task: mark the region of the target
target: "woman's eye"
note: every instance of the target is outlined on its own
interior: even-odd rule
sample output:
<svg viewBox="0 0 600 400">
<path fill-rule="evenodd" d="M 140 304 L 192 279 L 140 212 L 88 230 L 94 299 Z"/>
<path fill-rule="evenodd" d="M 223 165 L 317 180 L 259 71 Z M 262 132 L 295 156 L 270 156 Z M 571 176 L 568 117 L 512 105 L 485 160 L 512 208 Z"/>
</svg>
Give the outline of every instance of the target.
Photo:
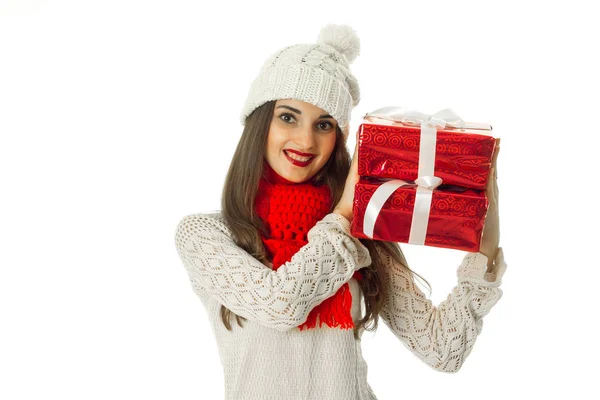
<svg viewBox="0 0 600 400">
<path fill-rule="evenodd" d="M 322 127 L 323 130 L 328 130 L 333 128 L 334 127 L 332 123 L 328 122 L 322 122 L 318 124 Z"/>
<path fill-rule="evenodd" d="M 283 121 L 287 123 L 292 122 L 288 120 L 287 121 L 286 117 L 289 117 L 292 121 L 294 118 L 291 114 L 287 113 L 282 113 L 279 118 L 283 120 Z"/>
</svg>

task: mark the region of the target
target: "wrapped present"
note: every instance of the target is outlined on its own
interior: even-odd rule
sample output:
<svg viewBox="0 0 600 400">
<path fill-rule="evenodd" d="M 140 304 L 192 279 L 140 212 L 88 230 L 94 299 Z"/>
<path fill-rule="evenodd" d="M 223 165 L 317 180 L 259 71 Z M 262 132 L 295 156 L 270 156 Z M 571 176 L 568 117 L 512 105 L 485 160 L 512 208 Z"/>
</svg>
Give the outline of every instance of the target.
<svg viewBox="0 0 600 400">
<path fill-rule="evenodd" d="M 359 128 L 358 151 L 358 175 L 364 176 L 415 181 L 419 176 L 434 175 L 442 179 L 444 184 L 455 185 L 476 189 L 485 189 L 496 141 L 491 135 L 491 125 L 465 122 L 448 108 L 432 115 L 428 115 L 398 107 L 386 107 L 367 114 Z"/>
<path fill-rule="evenodd" d="M 398 180 L 390 180 L 367 177 L 361 177 L 355 187 L 351 233 L 354 237 L 456 249 L 472 252 L 478 252 L 488 206 L 485 191 L 446 185 L 438 186 L 440 181 L 433 178 L 420 178 L 414 183 Z"/>
</svg>

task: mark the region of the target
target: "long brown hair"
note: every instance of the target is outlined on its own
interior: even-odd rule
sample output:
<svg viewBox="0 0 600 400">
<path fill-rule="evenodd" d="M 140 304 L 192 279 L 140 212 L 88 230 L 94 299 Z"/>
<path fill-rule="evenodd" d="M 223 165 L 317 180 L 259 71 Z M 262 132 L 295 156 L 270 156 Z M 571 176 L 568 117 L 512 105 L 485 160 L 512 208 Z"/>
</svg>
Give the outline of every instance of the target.
<svg viewBox="0 0 600 400">
<path fill-rule="evenodd" d="M 257 108 L 247 117 L 242 135 L 232 159 L 225 181 L 222 194 L 222 215 L 231 230 L 235 243 L 261 262 L 267 265 L 268 257 L 260 236 L 260 232 L 267 236 L 267 229 L 254 211 L 255 199 L 262 174 L 268 133 L 273 116 L 276 100 L 265 103 Z M 364 296 L 366 315 L 355 324 L 354 335 L 358 340 L 360 330 L 376 331 L 378 324 L 378 317 L 388 293 L 388 288 L 385 276 L 385 266 L 376 248 L 383 250 L 411 273 L 417 275 L 426 282 L 422 277 L 409 269 L 404 256 L 398 244 L 393 242 L 376 241 L 360 238 L 360 242 L 368 248 L 372 261 L 371 265 L 360 270 L 364 278 L 358 281 Z M 335 147 L 328 161 L 316 175 L 314 181 L 316 185 L 325 184 L 330 188 L 332 201 L 330 213 L 341 198 L 351 163 L 351 156 L 346 147 L 341 129 L 336 125 L 337 135 Z M 232 314 L 236 316 L 238 325 L 243 326 L 241 320 L 246 320 L 221 304 L 221 316 L 226 329 L 231 330 L 230 319 Z"/>
</svg>

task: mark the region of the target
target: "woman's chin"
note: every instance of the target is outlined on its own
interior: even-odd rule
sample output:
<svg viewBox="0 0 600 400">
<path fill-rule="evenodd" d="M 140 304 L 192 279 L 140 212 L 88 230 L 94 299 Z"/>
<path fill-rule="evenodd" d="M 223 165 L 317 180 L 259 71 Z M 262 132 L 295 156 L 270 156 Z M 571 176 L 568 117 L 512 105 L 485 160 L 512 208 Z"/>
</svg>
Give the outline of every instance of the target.
<svg viewBox="0 0 600 400">
<path fill-rule="evenodd" d="M 283 177 L 288 180 L 295 183 L 301 183 L 310 180 L 314 174 L 308 173 L 286 173 Z"/>
</svg>

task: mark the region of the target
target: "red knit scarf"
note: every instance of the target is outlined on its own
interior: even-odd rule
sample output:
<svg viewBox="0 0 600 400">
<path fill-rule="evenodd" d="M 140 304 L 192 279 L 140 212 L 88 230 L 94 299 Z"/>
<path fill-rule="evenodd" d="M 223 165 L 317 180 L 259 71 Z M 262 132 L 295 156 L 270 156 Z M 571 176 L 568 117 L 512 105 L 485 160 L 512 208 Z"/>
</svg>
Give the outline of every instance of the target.
<svg viewBox="0 0 600 400">
<path fill-rule="evenodd" d="M 277 270 L 282 265 L 291 260 L 292 256 L 303 246 L 307 243 L 307 232 L 328 213 L 331 203 L 329 188 L 325 185 L 318 186 L 313 184 L 313 180 L 301 183 L 294 183 L 280 176 L 265 161 L 263 176 L 260 181 L 256 201 L 255 209 L 259 217 L 265 224 L 270 234 L 266 236 L 260 235 L 269 257 L 272 258 L 273 270 Z M 318 315 L 320 322 L 319 326 L 325 324 L 330 327 L 338 327 L 342 329 L 352 329 L 354 325 L 351 314 L 352 298 L 348 283 L 345 283 L 334 295 L 326 299 L 311 311 L 306 322 L 299 326 L 299 330 L 315 328 Z M 363 276 L 357 270 L 352 277 L 360 280 Z"/>
</svg>

